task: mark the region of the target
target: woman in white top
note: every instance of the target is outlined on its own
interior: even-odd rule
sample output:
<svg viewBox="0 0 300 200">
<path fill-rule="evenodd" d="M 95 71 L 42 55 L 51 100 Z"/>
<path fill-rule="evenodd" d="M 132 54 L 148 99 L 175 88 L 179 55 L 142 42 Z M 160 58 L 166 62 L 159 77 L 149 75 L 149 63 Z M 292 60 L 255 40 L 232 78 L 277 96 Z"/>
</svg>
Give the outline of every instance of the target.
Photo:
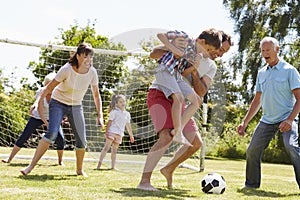
<svg viewBox="0 0 300 200">
<path fill-rule="evenodd" d="M 30 117 L 22 133 L 16 141 L 14 146 L 8 158 L 4 160 L 1 161 L 4 163 L 10 163 L 15 156 L 21 149 L 24 145 L 24 144 L 36 130 L 38 128 L 42 125 L 45 123 L 41 120 L 41 119 L 36 106 L 31 106 L 30 111 Z M 58 157 L 58 163 L 59 165 L 63 165 L 62 159 L 63 155 L 63 152 L 65 144 L 64 136 L 62 130 L 61 126 L 58 130 L 58 137 L 57 137 L 55 142 L 57 146 L 56 146 Z M 36 98 L 38 97 L 41 91 L 49 82 L 53 80 L 56 74 L 54 73 L 49 73 L 45 78 L 43 82 L 44 87 L 40 88 L 37 92 L 36 94 Z M 48 94 L 44 100 L 43 102 L 45 107 L 44 112 L 45 117 L 48 121 L 49 115 L 49 111 L 48 107 L 51 95 L 52 94 Z"/>
<path fill-rule="evenodd" d="M 83 162 L 85 150 L 87 144 L 86 139 L 85 123 L 82 106 L 82 100 L 90 84 L 91 87 L 98 115 L 96 123 L 103 127 L 102 101 L 100 95 L 98 85 L 98 77 L 96 69 L 92 65 L 93 54 L 94 52 L 90 44 L 84 43 L 80 43 L 76 52 L 64 66 L 60 68 L 54 80 L 50 82 L 47 86 L 41 93 L 36 102 L 38 103 L 38 108 L 41 118 L 48 127 L 48 131 L 47 132 L 39 143 L 34 156 L 30 165 L 20 172 L 24 175 L 30 173 L 37 163 L 47 150 L 49 146 L 56 139 L 59 126 L 64 116 L 67 116 L 73 130 L 76 141 L 75 145 L 76 147 L 76 175 L 88 176 L 83 172 Z M 43 114 L 43 106 L 42 99 L 52 91 L 52 94 L 49 106 L 49 125 Z"/>
<path fill-rule="evenodd" d="M 130 142 L 133 143 L 134 139 L 131 127 L 130 121 L 131 117 L 129 112 L 125 110 L 126 104 L 126 100 L 124 95 L 113 95 L 110 105 L 110 112 L 108 121 L 105 134 L 106 138 L 106 142 L 104 147 L 101 152 L 97 168 L 95 169 L 100 169 L 103 160 L 106 154 L 112 145 L 111 156 L 111 169 L 115 169 L 116 154 L 119 146 L 122 142 L 122 139 L 124 135 L 125 125 L 130 136 Z"/>
</svg>

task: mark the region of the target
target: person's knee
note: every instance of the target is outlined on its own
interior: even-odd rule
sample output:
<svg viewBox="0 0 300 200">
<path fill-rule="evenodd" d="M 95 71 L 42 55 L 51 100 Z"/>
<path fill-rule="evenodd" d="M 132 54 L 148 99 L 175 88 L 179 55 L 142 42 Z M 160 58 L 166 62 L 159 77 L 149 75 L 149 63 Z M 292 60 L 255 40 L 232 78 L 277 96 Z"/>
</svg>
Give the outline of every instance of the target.
<svg viewBox="0 0 300 200">
<path fill-rule="evenodd" d="M 196 96 L 198 104 L 198 108 L 199 107 L 203 104 L 203 101 L 201 97 L 197 95 Z"/>
<path fill-rule="evenodd" d="M 66 145 L 66 141 L 63 139 L 58 140 L 58 138 L 55 142 L 57 146 L 57 150 L 63 150 L 64 149 Z"/>
<path fill-rule="evenodd" d="M 57 134 L 53 133 L 46 133 L 46 135 L 44 135 L 42 139 L 48 142 L 49 143 L 54 144 L 54 143 L 57 138 Z"/>
<path fill-rule="evenodd" d="M 255 148 L 253 148 L 250 146 L 249 146 L 246 151 L 246 156 L 249 157 L 253 157 L 256 153 Z"/>
<path fill-rule="evenodd" d="M 189 96 L 188 99 L 191 103 L 191 104 L 197 108 L 197 109 L 200 108 L 201 104 L 202 106 L 202 98 L 195 94 L 193 94 Z"/>
<path fill-rule="evenodd" d="M 193 145 L 193 147 L 195 150 L 196 151 L 200 149 L 203 143 L 201 139 L 199 137 L 195 137 L 191 144 Z"/>
<path fill-rule="evenodd" d="M 193 146 L 190 147 L 190 150 L 196 151 L 200 149 L 203 143 L 201 137 L 199 137 L 199 132 L 197 131 L 192 131 L 190 132 L 185 132 L 183 133 L 184 135 L 189 141 Z"/>
<path fill-rule="evenodd" d="M 158 133 L 158 138 L 159 136 L 158 142 L 163 143 L 166 145 L 170 143 L 170 141 L 171 143 L 173 138 L 171 134 L 171 129 L 164 129 L 162 130 Z"/>
<path fill-rule="evenodd" d="M 117 149 L 119 147 L 119 143 L 115 141 L 113 142 L 112 143 L 112 148 Z"/>
<path fill-rule="evenodd" d="M 64 142 L 60 142 L 62 143 L 57 143 L 57 150 L 64 150 L 66 143 Z"/>
<path fill-rule="evenodd" d="M 86 149 L 87 145 L 87 144 L 86 140 L 83 140 L 79 139 L 75 141 L 75 145 L 76 149 Z"/>
</svg>

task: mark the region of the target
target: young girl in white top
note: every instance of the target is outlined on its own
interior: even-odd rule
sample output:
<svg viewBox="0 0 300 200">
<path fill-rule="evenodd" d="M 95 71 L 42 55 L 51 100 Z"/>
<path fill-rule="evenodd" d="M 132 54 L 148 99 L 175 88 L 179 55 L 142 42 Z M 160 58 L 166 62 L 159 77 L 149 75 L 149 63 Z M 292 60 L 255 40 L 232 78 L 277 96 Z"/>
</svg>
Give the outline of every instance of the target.
<svg viewBox="0 0 300 200">
<path fill-rule="evenodd" d="M 111 154 L 111 169 L 115 169 L 116 154 L 119 146 L 122 142 L 122 139 L 124 135 L 125 125 L 130 136 L 130 142 L 132 143 L 134 142 L 134 138 L 131 127 L 130 121 L 131 117 L 129 112 L 125 110 L 126 104 L 126 100 L 124 95 L 114 95 L 111 100 L 109 117 L 105 134 L 106 138 L 106 142 L 104 147 L 101 152 L 98 164 L 96 169 L 100 169 L 103 160 L 106 154 L 112 145 Z"/>
</svg>

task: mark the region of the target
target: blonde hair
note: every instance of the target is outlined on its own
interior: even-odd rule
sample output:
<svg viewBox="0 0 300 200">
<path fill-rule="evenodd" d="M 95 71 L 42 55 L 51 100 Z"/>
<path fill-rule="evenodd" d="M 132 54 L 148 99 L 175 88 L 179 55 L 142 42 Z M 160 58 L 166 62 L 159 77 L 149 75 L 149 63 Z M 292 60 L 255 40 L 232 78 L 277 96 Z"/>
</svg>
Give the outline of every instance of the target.
<svg viewBox="0 0 300 200">
<path fill-rule="evenodd" d="M 116 104 L 118 103 L 119 99 L 124 99 L 126 102 L 126 97 L 123 95 L 113 95 L 111 101 L 110 105 L 109 106 L 109 112 L 113 110 L 114 109 L 116 109 Z"/>
<path fill-rule="evenodd" d="M 45 86 L 51 81 L 55 78 L 56 74 L 55 72 L 53 72 L 49 73 L 49 74 L 45 76 L 43 83 L 44 87 Z"/>
</svg>

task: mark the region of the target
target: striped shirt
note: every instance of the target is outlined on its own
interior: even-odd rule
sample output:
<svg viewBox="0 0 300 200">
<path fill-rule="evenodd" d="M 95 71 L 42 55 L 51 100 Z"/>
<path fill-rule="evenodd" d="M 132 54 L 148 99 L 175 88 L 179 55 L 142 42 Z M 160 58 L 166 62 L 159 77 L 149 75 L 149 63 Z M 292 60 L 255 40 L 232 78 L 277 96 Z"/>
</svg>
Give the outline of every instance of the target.
<svg viewBox="0 0 300 200">
<path fill-rule="evenodd" d="M 174 73 L 174 69 L 177 67 L 179 68 L 180 66 L 180 72 L 182 72 L 188 65 L 187 59 L 194 59 L 195 55 L 196 55 L 195 46 L 195 40 L 190 39 L 186 33 L 182 31 L 170 31 L 168 32 L 167 33 L 167 38 L 172 41 L 173 40 L 177 38 L 182 37 L 187 39 L 187 47 L 184 51 L 184 56 L 181 58 L 179 58 L 177 59 L 174 54 L 170 51 L 164 53 L 158 61 L 159 64 L 161 64 L 165 65 L 168 69 L 168 71 L 172 74 Z"/>
</svg>

